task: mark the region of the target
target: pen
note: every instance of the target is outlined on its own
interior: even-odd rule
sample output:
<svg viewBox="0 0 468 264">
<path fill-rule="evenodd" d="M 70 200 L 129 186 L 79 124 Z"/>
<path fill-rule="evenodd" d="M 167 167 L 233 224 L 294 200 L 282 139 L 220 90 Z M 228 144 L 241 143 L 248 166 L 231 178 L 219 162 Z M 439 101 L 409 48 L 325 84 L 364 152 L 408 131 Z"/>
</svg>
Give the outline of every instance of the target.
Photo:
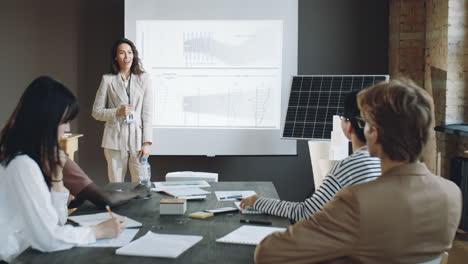
<svg viewBox="0 0 468 264">
<path fill-rule="evenodd" d="M 250 224 L 267 225 L 272 225 L 272 222 L 268 221 L 255 220 L 245 219 L 241 219 L 240 222 L 243 223 Z"/>
<path fill-rule="evenodd" d="M 162 185 L 165 186 L 177 186 L 182 185 L 193 186 L 202 185 L 197 183 L 193 184 L 189 184 L 177 183 L 166 183 Z"/>
<path fill-rule="evenodd" d="M 106 205 L 106 207 L 105 207 L 107 211 L 108 211 L 112 218 L 114 217 L 112 212 L 109 206 L 110 205 Z"/>
<path fill-rule="evenodd" d="M 240 199 L 244 196 L 240 195 L 233 195 L 235 196 L 220 197 L 220 200 L 229 199 Z"/>
</svg>

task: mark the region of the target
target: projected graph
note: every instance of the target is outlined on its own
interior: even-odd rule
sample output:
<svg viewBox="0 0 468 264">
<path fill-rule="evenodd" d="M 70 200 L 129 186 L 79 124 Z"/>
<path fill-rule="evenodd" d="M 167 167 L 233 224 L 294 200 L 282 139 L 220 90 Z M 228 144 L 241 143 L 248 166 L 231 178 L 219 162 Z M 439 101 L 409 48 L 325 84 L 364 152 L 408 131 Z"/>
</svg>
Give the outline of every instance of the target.
<svg viewBox="0 0 468 264">
<path fill-rule="evenodd" d="M 158 127 L 223 128 L 280 128 L 282 44 L 282 21 L 271 20 L 249 21 L 244 20 L 234 21 L 229 20 L 205 21 L 146 21 L 137 21 L 137 40 L 145 68 L 151 73 L 155 92 L 155 119 L 153 124 Z"/>
<path fill-rule="evenodd" d="M 233 75 L 229 76 L 206 76 L 202 78 L 194 76 L 180 75 L 175 78 L 169 77 L 153 76 L 158 81 L 154 84 L 158 91 L 156 101 L 156 124 L 173 127 L 211 127 L 222 128 L 226 127 L 253 128 L 276 128 L 275 110 L 273 106 L 275 102 L 274 93 L 271 87 L 277 81 L 277 77 L 269 76 L 246 77 Z M 221 85 L 213 87 L 212 83 L 218 83 Z"/>
<path fill-rule="evenodd" d="M 183 48 L 184 46 L 183 54 L 186 62 L 186 66 L 193 65 L 209 65 L 215 63 L 216 53 L 215 48 L 216 44 L 213 36 L 213 32 L 183 32 Z"/>
</svg>

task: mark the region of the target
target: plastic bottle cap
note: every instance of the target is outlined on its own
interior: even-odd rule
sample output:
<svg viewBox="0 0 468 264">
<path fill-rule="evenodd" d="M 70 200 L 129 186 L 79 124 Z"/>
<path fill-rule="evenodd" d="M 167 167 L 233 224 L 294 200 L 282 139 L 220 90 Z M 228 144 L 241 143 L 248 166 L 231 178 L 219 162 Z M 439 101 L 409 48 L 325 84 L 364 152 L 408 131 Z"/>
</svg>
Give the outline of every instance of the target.
<svg viewBox="0 0 468 264">
<path fill-rule="evenodd" d="M 143 162 L 147 161 L 149 159 L 146 157 L 142 157 L 141 160 Z"/>
</svg>

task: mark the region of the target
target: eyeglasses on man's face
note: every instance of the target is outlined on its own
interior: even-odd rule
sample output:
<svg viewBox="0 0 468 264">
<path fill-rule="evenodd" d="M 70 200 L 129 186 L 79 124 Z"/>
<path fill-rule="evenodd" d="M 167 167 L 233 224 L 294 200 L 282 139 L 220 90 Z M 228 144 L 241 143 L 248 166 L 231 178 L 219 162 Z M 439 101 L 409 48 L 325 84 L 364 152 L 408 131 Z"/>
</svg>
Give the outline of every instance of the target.
<svg viewBox="0 0 468 264">
<path fill-rule="evenodd" d="M 364 120 L 360 117 L 355 117 L 357 124 L 359 128 L 364 129 L 365 125 L 366 125 L 366 121 Z"/>
<path fill-rule="evenodd" d="M 342 115 L 339 115 L 339 118 L 344 121 L 350 121 L 350 119 Z"/>
</svg>

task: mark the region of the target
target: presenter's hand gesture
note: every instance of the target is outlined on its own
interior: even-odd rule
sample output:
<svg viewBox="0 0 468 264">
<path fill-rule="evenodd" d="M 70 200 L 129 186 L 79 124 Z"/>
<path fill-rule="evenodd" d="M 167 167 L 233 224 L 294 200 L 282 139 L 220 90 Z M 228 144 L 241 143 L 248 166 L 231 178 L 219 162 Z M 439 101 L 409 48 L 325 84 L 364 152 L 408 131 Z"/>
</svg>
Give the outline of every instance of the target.
<svg viewBox="0 0 468 264">
<path fill-rule="evenodd" d="M 141 150 L 138 155 L 138 158 L 147 157 L 149 157 L 150 152 L 151 144 L 147 142 L 143 143 L 143 144 L 141 148 Z"/>
<path fill-rule="evenodd" d="M 129 104 L 125 104 L 127 105 L 124 105 L 119 108 L 118 109 L 116 113 L 117 116 L 126 116 L 130 114 L 133 108 L 133 106 Z"/>
<path fill-rule="evenodd" d="M 254 204 L 257 199 L 262 198 L 258 195 L 252 195 L 252 196 L 245 198 L 241 201 L 240 206 L 241 208 L 246 209 L 246 207 L 253 207 Z"/>
<path fill-rule="evenodd" d="M 125 222 L 124 218 L 118 217 L 113 217 L 109 219 L 96 225 L 92 226 L 91 227 L 95 235 L 96 239 L 113 238 L 118 237 L 118 236 L 125 228 L 124 222 Z"/>
</svg>

